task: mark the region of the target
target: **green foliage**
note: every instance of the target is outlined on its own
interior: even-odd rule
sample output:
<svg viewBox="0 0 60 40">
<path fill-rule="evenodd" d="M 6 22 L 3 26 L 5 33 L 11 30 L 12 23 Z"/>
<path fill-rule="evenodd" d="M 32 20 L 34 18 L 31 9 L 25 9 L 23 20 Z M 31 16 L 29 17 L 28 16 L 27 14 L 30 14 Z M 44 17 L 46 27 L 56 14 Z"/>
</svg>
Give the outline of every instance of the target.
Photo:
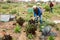
<svg viewBox="0 0 60 40">
<path fill-rule="evenodd" d="M 28 7 L 33 7 L 33 4 L 28 4 Z"/>
<path fill-rule="evenodd" d="M 1 10 L 2 14 L 6 13 L 6 10 L 2 9 L 4 10 Z"/>
<path fill-rule="evenodd" d="M 15 10 L 11 10 L 10 14 L 16 14 L 17 12 L 17 10 L 13 9 Z"/>
<path fill-rule="evenodd" d="M 26 31 L 27 35 L 31 33 L 31 34 L 35 35 L 35 31 L 37 30 L 37 26 L 33 24 L 29 24 L 26 28 Z"/>
<path fill-rule="evenodd" d="M 25 21 L 22 17 L 20 17 L 16 20 L 19 25 L 22 26 Z"/>
<path fill-rule="evenodd" d="M 60 30 L 57 26 L 56 30 L 59 31 Z"/>
<path fill-rule="evenodd" d="M 59 5 L 55 5 L 54 8 L 55 10 L 60 8 L 60 3 Z"/>
<path fill-rule="evenodd" d="M 12 6 L 17 7 L 18 7 L 18 4 L 15 4 Z"/>
<path fill-rule="evenodd" d="M 40 25 L 39 29 L 40 29 L 41 32 L 42 30 L 45 26 L 41 25 Z"/>
<path fill-rule="evenodd" d="M 33 35 L 32 34 L 28 34 L 28 38 L 31 39 L 33 38 Z"/>
<path fill-rule="evenodd" d="M 56 24 L 49 20 L 44 20 L 43 24 L 41 25 L 46 26 L 48 26 L 49 25 L 53 27 L 56 25 Z"/>
<path fill-rule="evenodd" d="M 3 4 L 2 9 L 8 9 L 10 7 L 8 5 L 4 5 Z"/>
<path fill-rule="evenodd" d="M 19 33 L 21 31 L 21 27 L 19 25 L 15 25 L 17 26 L 14 28 L 15 33 Z"/>
<path fill-rule="evenodd" d="M 11 1 L 9 0 L 7 0 L 7 3 L 11 3 Z"/>
<path fill-rule="evenodd" d="M 47 40 L 55 40 L 53 36 L 49 36 L 49 39 Z"/>
<path fill-rule="evenodd" d="M 44 7 L 46 11 L 49 11 L 50 9 L 51 8 L 47 5 Z"/>
</svg>

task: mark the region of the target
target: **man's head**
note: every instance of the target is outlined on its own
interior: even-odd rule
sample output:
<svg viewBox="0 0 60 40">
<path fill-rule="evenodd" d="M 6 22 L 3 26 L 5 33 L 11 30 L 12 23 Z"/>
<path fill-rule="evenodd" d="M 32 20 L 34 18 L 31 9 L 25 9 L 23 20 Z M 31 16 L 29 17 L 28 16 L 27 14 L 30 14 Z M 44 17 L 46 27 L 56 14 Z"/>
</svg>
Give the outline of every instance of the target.
<svg viewBox="0 0 60 40">
<path fill-rule="evenodd" d="M 36 9 L 38 7 L 35 5 L 34 4 L 33 9 Z"/>
</svg>

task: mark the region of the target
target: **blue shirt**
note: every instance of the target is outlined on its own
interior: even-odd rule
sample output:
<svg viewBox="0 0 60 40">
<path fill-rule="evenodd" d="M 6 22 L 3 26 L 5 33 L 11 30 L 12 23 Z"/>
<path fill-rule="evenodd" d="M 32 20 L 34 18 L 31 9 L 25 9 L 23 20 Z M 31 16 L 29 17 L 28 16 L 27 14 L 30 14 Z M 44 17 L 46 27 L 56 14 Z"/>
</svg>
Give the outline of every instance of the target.
<svg viewBox="0 0 60 40">
<path fill-rule="evenodd" d="M 38 15 L 37 15 L 35 11 L 34 13 L 34 18 L 36 16 L 41 16 L 42 15 L 42 11 L 38 6 Z"/>
</svg>

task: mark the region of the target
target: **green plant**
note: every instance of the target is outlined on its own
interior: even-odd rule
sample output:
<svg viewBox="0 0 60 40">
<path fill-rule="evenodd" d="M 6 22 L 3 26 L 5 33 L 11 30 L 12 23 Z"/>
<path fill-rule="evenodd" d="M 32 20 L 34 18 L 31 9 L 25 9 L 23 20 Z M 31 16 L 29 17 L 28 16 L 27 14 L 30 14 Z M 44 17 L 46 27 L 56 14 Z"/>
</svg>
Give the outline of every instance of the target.
<svg viewBox="0 0 60 40">
<path fill-rule="evenodd" d="M 22 26 L 25 21 L 22 17 L 20 17 L 16 20 L 19 25 Z"/>
<path fill-rule="evenodd" d="M 59 31 L 60 30 L 57 26 L 56 30 Z"/>
<path fill-rule="evenodd" d="M 40 29 L 39 27 L 40 31 L 43 31 L 41 30 L 45 27 L 42 25 L 40 25 Z"/>
<path fill-rule="evenodd" d="M 31 39 L 33 38 L 33 35 L 32 34 L 28 34 L 28 38 Z"/>
<path fill-rule="evenodd" d="M 16 14 L 17 12 L 17 10 L 13 9 L 15 10 L 11 10 L 10 14 Z"/>
<path fill-rule="evenodd" d="M 48 40 L 55 40 L 53 36 L 49 36 Z"/>
<path fill-rule="evenodd" d="M 9 0 L 7 0 L 7 3 L 11 3 L 11 1 Z"/>
<path fill-rule="evenodd" d="M 10 7 L 8 5 L 4 5 L 3 4 L 2 9 L 8 9 Z"/>
<path fill-rule="evenodd" d="M 14 29 L 15 32 L 18 33 L 21 31 L 21 27 L 17 24 L 15 28 Z"/>
<path fill-rule="evenodd" d="M 48 26 L 49 25 L 53 27 L 55 27 L 53 26 L 57 25 L 49 20 L 45 20 L 42 25 L 44 26 Z"/>
<path fill-rule="evenodd" d="M 47 5 L 44 7 L 46 11 L 49 11 L 50 9 L 48 5 Z"/>
<path fill-rule="evenodd" d="M 31 33 L 31 34 L 35 35 L 35 31 L 37 30 L 37 26 L 34 24 L 28 24 L 27 28 L 26 26 L 26 31 L 27 35 Z"/>
<path fill-rule="evenodd" d="M 28 7 L 33 7 L 33 4 L 28 4 Z"/>
</svg>

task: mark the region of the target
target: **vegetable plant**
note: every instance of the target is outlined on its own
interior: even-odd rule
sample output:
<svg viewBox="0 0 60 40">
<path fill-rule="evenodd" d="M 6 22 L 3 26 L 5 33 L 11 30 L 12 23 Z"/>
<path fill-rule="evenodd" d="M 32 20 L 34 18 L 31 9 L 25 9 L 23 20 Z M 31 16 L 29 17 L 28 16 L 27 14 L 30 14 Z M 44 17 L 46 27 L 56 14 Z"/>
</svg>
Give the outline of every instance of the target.
<svg viewBox="0 0 60 40">
<path fill-rule="evenodd" d="M 14 32 L 17 33 L 19 33 L 21 31 L 21 27 L 17 24 L 15 28 L 14 27 Z"/>
<path fill-rule="evenodd" d="M 55 40 L 53 36 L 49 36 L 48 40 Z"/>
<path fill-rule="evenodd" d="M 17 10 L 13 9 L 15 10 L 11 10 L 10 14 L 16 14 L 17 12 Z"/>
<path fill-rule="evenodd" d="M 22 26 L 25 21 L 22 17 L 20 17 L 15 21 L 21 26 Z"/>
<path fill-rule="evenodd" d="M 33 38 L 33 35 L 32 34 L 28 34 L 28 38 L 31 39 Z"/>
</svg>

